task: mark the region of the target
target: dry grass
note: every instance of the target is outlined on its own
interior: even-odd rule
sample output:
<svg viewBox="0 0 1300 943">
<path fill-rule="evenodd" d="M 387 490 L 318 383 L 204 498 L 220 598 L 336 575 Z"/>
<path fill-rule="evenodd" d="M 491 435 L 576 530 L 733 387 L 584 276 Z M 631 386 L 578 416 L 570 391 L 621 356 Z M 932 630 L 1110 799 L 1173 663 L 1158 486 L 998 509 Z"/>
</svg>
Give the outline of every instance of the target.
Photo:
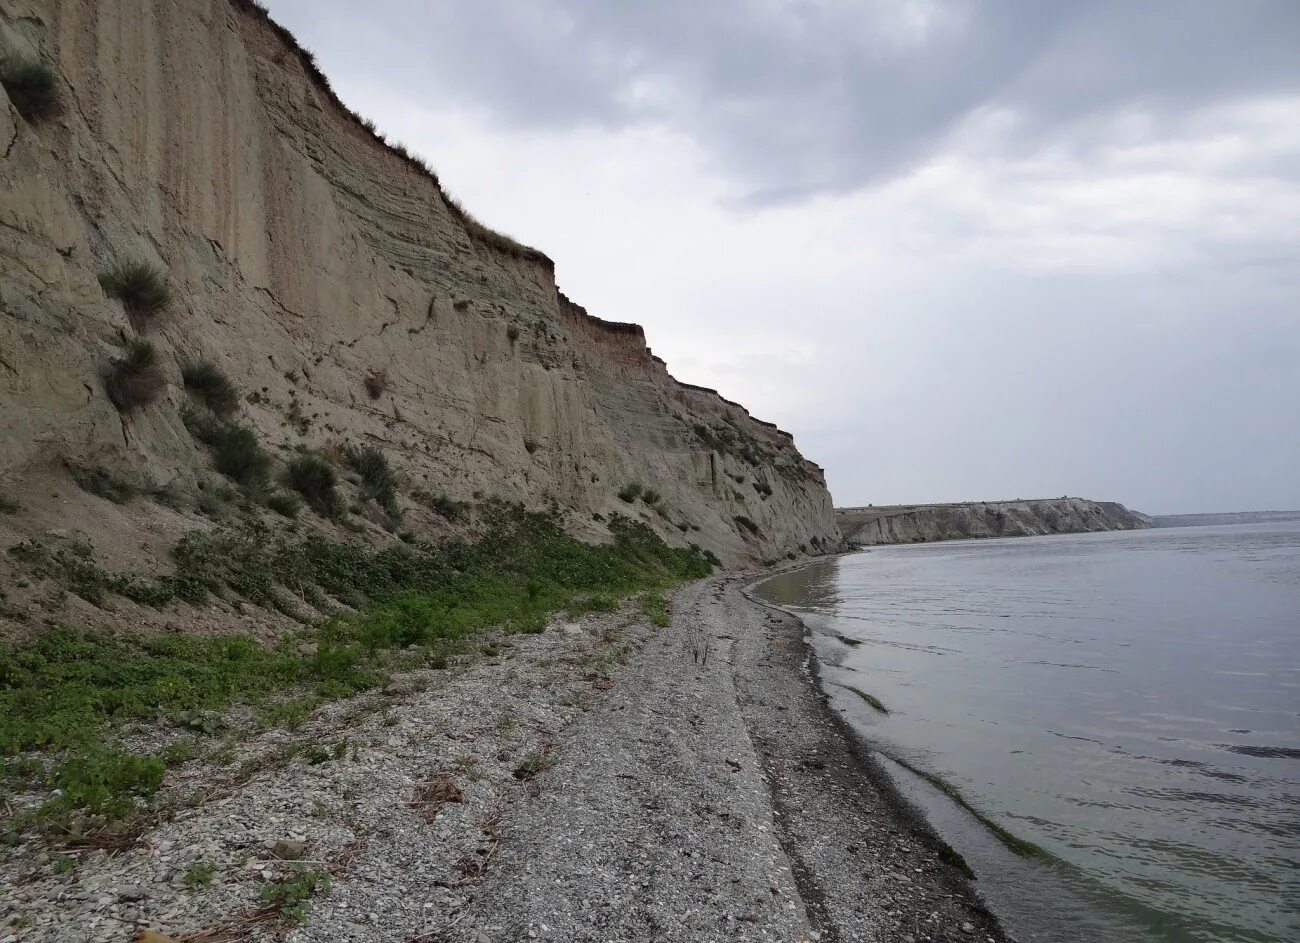
<svg viewBox="0 0 1300 943">
<path fill-rule="evenodd" d="M 443 806 L 449 803 L 463 803 L 463 792 L 455 783 L 453 775 L 445 772 L 432 775 L 417 786 L 414 797 L 408 805 L 420 809 L 426 822 L 432 823 Z"/>
</svg>

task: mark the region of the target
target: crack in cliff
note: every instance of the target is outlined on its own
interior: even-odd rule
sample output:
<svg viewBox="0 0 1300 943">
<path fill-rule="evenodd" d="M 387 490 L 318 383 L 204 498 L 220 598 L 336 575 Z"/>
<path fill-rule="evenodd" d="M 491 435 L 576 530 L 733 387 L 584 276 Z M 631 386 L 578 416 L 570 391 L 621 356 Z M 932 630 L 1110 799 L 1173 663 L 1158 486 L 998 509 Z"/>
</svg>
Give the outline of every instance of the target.
<svg viewBox="0 0 1300 943">
<path fill-rule="evenodd" d="M 282 313 L 301 321 L 306 321 L 306 316 L 287 307 L 279 300 L 271 290 L 262 286 L 254 286 L 255 290 L 264 294 Z"/>
</svg>

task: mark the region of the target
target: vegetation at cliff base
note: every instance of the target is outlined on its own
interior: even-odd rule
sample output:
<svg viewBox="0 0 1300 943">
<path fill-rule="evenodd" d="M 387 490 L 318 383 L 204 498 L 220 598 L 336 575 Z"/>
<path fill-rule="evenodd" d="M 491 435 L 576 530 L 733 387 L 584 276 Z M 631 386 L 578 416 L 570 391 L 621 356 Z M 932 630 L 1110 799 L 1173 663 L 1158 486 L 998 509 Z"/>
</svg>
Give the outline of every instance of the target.
<svg viewBox="0 0 1300 943">
<path fill-rule="evenodd" d="M 697 552 L 670 547 L 643 524 L 617 517 L 609 523 L 613 542 L 594 546 L 569 537 L 551 518 L 496 501 L 485 507 L 486 533 L 474 541 L 394 543 L 379 550 L 314 534 L 298 536 L 253 529 L 190 534 L 176 549 L 176 572 L 153 583 L 103 572 L 83 556 L 50 554 L 29 546 L 23 551 L 54 575 L 61 566 L 82 567 L 79 578 L 96 583 L 100 597 L 114 592 L 156 606 L 177 598 L 200 604 L 212 591 L 275 608 L 288 598 L 347 601 L 356 611 L 309 625 L 270 645 L 242 636 L 165 635 L 150 637 L 88 633 L 64 625 L 20 646 L 0 645 L 0 755 L 26 757 L 7 763 L 6 772 L 62 787 L 64 793 L 15 824 L 65 830 L 110 827 L 157 787 L 164 763 L 188 757 L 129 757 L 104 745 L 108 734 L 123 723 L 168 720 L 196 730 L 195 718 L 213 717 L 236 703 L 279 703 L 291 692 L 313 704 L 384 685 L 391 670 L 446 666 L 448 648 L 492 626 L 511 632 L 542 632 L 551 614 L 573 604 L 580 609 L 610 609 L 621 596 L 707 575 L 713 567 Z"/>
</svg>

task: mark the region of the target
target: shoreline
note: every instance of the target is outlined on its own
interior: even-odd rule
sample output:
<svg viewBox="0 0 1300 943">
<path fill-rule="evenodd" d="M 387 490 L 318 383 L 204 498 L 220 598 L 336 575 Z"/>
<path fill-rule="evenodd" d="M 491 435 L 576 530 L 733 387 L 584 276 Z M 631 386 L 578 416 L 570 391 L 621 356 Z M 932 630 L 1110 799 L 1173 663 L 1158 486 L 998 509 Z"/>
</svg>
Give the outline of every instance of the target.
<svg viewBox="0 0 1300 943">
<path fill-rule="evenodd" d="M 922 815 L 905 800 L 816 683 L 816 660 L 801 619 L 749 597 L 748 587 L 786 568 L 721 574 L 679 587 L 666 626 L 633 600 L 614 612 L 556 621 L 544 635 L 485 635 L 484 656 L 443 670 L 416 671 L 384 691 L 326 705 L 295 730 L 251 732 L 236 743 L 241 779 L 229 767 L 200 762 L 163 786 L 170 809 L 128 848 L 64 850 L 32 840 L 12 852 L 0 869 L 5 941 L 120 940 L 149 929 L 152 941 L 217 940 L 490 943 L 497 940 L 882 941 L 905 943 L 1009 939 Z M 310 886 L 293 908 L 265 902 L 305 883 Z"/>
</svg>

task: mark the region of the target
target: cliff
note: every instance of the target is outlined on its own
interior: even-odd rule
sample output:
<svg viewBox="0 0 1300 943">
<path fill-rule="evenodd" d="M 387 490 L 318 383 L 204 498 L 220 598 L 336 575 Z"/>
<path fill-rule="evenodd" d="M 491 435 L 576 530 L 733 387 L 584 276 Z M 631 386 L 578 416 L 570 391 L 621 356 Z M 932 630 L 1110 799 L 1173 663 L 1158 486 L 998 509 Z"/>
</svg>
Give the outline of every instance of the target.
<svg viewBox="0 0 1300 943">
<path fill-rule="evenodd" d="M 851 508 L 836 508 L 836 519 L 848 543 L 859 546 L 987 537 L 1008 537 L 1134 529 L 1147 526 L 1141 516 L 1117 503 L 1065 497 L 1053 499 Z"/>
<path fill-rule="evenodd" d="M 673 544 L 695 543 L 730 563 L 832 549 L 839 537 L 821 469 L 801 456 L 790 436 L 708 389 L 677 382 L 653 354 L 640 327 L 592 317 L 558 291 L 551 259 L 481 225 L 448 197 L 427 165 L 342 106 L 308 54 L 252 0 L 6 0 L 0 8 L 0 51 L 53 66 L 59 113 L 32 121 L 6 96 L 0 103 L 0 495 L 12 513 L 0 514 L 0 541 L 77 529 L 119 570 L 163 566 L 167 547 L 189 528 L 209 526 L 195 508 L 220 480 L 209 452 L 184 425 L 182 363 L 204 359 L 233 380 L 242 394 L 235 420 L 251 429 L 279 466 L 303 450 L 337 455 L 347 446 L 379 447 L 398 473 L 406 527 L 424 535 L 448 526 L 410 496 L 467 502 L 497 496 L 556 513 L 572 533 L 589 540 L 608 539 L 605 523 L 616 512 L 640 519 Z M 123 411 L 108 396 L 104 377 L 136 334 L 153 343 L 162 390 L 151 402 Z M 163 272 L 173 300 L 143 325 L 101 286 L 101 273 L 123 263 L 144 263 Z M 76 485 L 105 478 L 134 480 L 143 496 L 116 505 Z M 349 527 L 367 540 L 393 539 L 364 514 Z M 619 498 L 632 483 L 659 493 L 659 501 Z"/>
</svg>

